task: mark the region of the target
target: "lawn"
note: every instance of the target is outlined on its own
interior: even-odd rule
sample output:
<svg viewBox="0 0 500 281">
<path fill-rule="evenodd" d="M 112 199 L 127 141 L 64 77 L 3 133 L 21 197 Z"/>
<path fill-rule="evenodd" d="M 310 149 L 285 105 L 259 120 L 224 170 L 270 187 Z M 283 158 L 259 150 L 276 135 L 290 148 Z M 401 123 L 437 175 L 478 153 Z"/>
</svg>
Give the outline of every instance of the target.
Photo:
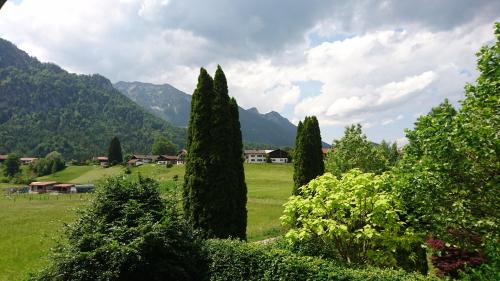
<svg viewBox="0 0 500 281">
<path fill-rule="evenodd" d="M 103 168 L 99 166 L 69 166 L 63 170 L 47 176 L 40 177 L 35 180 L 40 181 L 55 181 L 63 183 L 78 183 L 82 184 L 87 183 L 93 183 L 98 180 L 106 176 L 114 176 L 123 173 L 124 167 L 116 166 L 108 168 Z"/>
<path fill-rule="evenodd" d="M 21 279 L 29 272 L 37 269 L 44 265 L 47 261 L 46 257 L 50 247 L 55 244 L 55 240 L 61 232 L 63 223 L 72 221 L 75 217 L 75 209 L 85 205 L 88 201 L 90 195 L 59 195 L 20 195 L 16 200 L 6 197 L 1 194 L 0 202 L 0 281 Z M 289 165 L 263 164 L 245 164 L 246 181 L 248 188 L 248 223 L 247 232 L 249 241 L 261 240 L 279 235 L 282 231 L 279 220 L 283 209 L 282 205 L 291 194 L 293 183 L 293 167 Z M 70 166 L 64 170 L 49 176 L 41 177 L 36 180 L 54 180 L 60 182 L 83 183 L 94 182 L 102 177 L 121 174 L 125 169 L 121 167 L 102 168 L 97 166 Z M 162 186 L 173 184 L 173 179 L 176 174 L 181 184 L 184 174 L 184 166 L 175 166 L 168 168 L 162 165 L 150 164 L 132 168 L 132 175 L 140 175 L 154 178 L 162 182 Z"/>
<path fill-rule="evenodd" d="M 0 281 L 15 280 L 19 280 L 25 278 L 27 273 L 40 268 L 47 262 L 47 255 L 51 247 L 55 245 L 55 241 L 61 232 L 63 223 L 71 222 L 75 217 L 75 209 L 85 204 L 88 200 L 90 195 L 86 194 L 80 195 L 34 195 L 24 194 L 11 199 L 4 197 L 0 198 Z"/>
</svg>

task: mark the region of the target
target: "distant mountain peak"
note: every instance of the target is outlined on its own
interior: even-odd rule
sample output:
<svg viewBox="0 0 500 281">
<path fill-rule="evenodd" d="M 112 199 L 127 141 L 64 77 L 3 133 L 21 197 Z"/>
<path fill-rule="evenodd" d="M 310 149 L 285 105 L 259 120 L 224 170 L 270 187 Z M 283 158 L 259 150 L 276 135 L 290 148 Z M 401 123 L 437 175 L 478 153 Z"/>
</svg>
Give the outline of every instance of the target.
<svg viewBox="0 0 500 281">
<path fill-rule="evenodd" d="M 177 126 L 183 127 L 187 127 L 189 118 L 190 110 L 191 95 L 185 93 L 168 84 L 157 85 L 148 83 L 136 82 L 125 82 L 121 81 L 113 85 L 120 91 L 145 109 Z M 296 126 L 283 117 L 277 112 L 274 111 L 264 114 L 259 113 L 258 109 L 253 107 L 246 110 L 240 107 L 239 109 L 241 126 L 243 139 L 246 142 L 264 144 L 276 146 L 293 146 L 295 140 Z"/>
<path fill-rule="evenodd" d="M 260 113 L 256 107 L 252 107 L 246 110 L 248 111 L 248 112 L 256 114 L 260 114 Z"/>
</svg>

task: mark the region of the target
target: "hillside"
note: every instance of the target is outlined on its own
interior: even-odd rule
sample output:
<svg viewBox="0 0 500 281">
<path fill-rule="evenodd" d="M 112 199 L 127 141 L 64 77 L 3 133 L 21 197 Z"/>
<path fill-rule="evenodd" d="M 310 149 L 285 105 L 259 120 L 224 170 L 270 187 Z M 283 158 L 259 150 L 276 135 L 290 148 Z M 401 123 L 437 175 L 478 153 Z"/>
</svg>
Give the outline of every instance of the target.
<svg viewBox="0 0 500 281">
<path fill-rule="evenodd" d="M 66 159 L 87 159 L 91 156 L 106 153 L 109 142 L 114 135 L 119 136 L 124 152 L 149 153 L 155 134 L 162 134 L 178 145 L 183 147 L 185 140 L 185 130 L 177 128 L 165 121 L 145 111 L 139 106 L 116 90 L 108 79 L 99 75 L 78 75 L 70 73 L 53 64 L 40 62 L 6 40 L 0 39 L 0 155 L 14 151 L 24 155 L 45 156 L 48 152 L 56 150 L 62 153 Z"/>
<path fill-rule="evenodd" d="M 137 82 L 121 82 L 114 84 L 115 88 L 150 112 L 177 126 L 183 127 L 187 127 L 189 118 L 191 96 L 179 90 L 168 84 L 159 85 Z M 259 113 L 255 107 L 247 110 L 240 107 L 239 109 L 242 134 L 244 141 L 248 143 L 255 143 L 272 145 L 277 146 L 293 146 L 295 141 L 296 127 L 287 119 L 283 117 L 278 113 L 274 111 L 266 114 Z"/>
</svg>

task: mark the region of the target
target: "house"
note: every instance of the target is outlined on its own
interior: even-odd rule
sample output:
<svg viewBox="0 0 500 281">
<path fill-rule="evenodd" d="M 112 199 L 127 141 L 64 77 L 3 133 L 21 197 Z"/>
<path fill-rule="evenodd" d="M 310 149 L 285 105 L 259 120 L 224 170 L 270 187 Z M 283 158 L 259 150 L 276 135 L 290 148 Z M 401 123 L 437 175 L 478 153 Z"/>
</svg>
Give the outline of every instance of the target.
<svg viewBox="0 0 500 281">
<path fill-rule="evenodd" d="M 156 163 L 159 164 L 177 164 L 178 157 L 177 156 L 163 155 L 159 155 L 156 159 Z"/>
<path fill-rule="evenodd" d="M 70 184 L 66 183 L 68 184 L 56 184 L 53 186 L 53 190 L 62 193 L 68 193 L 72 191 L 74 189 L 75 185 L 74 184 Z"/>
<path fill-rule="evenodd" d="M 47 182 L 33 182 L 29 185 L 30 189 L 29 192 L 32 193 L 45 193 L 49 191 L 52 191 L 55 184 L 57 184 L 57 182 L 53 181 L 49 181 Z"/>
<path fill-rule="evenodd" d="M 322 152 L 324 157 L 326 157 L 329 152 L 331 149 L 329 148 L 322 148 Z"/>
<path fill-rule="evenodd" d="M 97 160 L 100 164 L 100 166 L 104 167 L 108 167 L 109 166 L 109 162 L 108 157 L 104 156 L 100 156 L 96 158 Z"/>
<path fill-rule="evenodd" d="M 267 154 L 265 150 L 244 150 L 244 154 L 245 162 L 248 163 L 266 163 L 266 158 Z"/>
<path fill-rule="evenodd" d="M 29 157 L 21 157 L 20 160 L 23 165 L 28 165 L 32 163 L 39 158 Z"/>
<path fill-rule="evenodd" d="M 0 165 L 5 161 L 7 160 L 8 156 L 9 155 L 0 155 Z"/>
<path fill-rule="evenodd" d="M 182 149 L 177 155 L 177 160 L 176 164 L 178 165 L 182 165 L 185 164 L 185 160 L 187 156 L 187 151 L 186 149 Z"/>
<path fill-rule="evenodd" d="M 267 154 L 271 160 L 272 163 L 288 163 L 288 154 L 286 151 L 279 149 L 275 149 L 277 150 L 272 150 L 266 151 Z"/>
<path fill-rule="evenodd" d="M 156 162 L 157 156 L 151 155 L 132 155 L 131 160 L 135 159 L 139 160 L 143 163 L 145 164 L 148 163 Z"/>
<path fill-rule="evenodd" d="M 141 166 L 143 164 L 142 160 L 138 159 L 130 159 L 127 163 L 128 166 Z"/>
</svg>

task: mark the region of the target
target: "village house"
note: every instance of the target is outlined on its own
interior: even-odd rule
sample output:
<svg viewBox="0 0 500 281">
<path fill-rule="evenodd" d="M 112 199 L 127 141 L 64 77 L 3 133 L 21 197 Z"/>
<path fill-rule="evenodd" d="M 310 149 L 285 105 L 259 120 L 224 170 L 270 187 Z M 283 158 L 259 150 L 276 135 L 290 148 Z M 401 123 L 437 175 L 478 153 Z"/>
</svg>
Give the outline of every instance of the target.
<svg viewBox="0 0 500 281">
<path fill-rule="evenodd" d="M 322 152 L 324 157 L 326 157 L 329 152 L 331 149 L 329 148 L 322 148 Z"/>
<path fill-rule="evenodd" d="M 181 165 L 185 164 L 185 160 L 187 156 L 187 151 L 186 149 L 182 149 L 177 155 L 177 163 L 175 164 L 180 165 Z"/>
<path fill-rule="evenodd" d="M 21 157 L 20 160 L 23 165 L 28 165 L 32 163 L 39 158 L 29 157 Z"/>
<path fill-rule="evenodd" d="M 156 163 L 159 164 L 177 164 L 177 160 L 178 158 L 177 156 L 165 155 L 159 155 L 156 159 Z"/>
<path fill-rule="evenodd" d="M 247 163 L 266 163 L 266 156 L 267 154 L 265 150 L 244 150 L 244 155 L 246 164 Z"/>
<path fill-rule="evenodd" d="M 266 150 L 266 152 L 272 163 L 288 163 L 288 154 L 286 151 L 279 149 L 275 149 L 277 150 Z"/>
<path fill-rule="evenodd" d="M 104 156 L 100 156 L 96 158 L 100 165 L 100 166 L 104 167 L 108 167 L 109 166 L 109 162 L 108 157 Z"/>
<path fill-rule="evenodd" d="M 140 166 L 144 163 L 139 159 L 130 159 L 127 163 L 127 164 L 129 167 L 136 166 Z"/>
<path fill-rule="evenodd" d="M 0 165 L 5 161 L 7 160 L 8 155 L 0 155 Z"/>
<path fill-rule="evenodd" d="M 139 160 L 143 163 L 145 164 L 148 163 L 156 162 L 156 160 L 158 156 L 150 155 L 132 155 L 131 160 L 135 159 Z"/>
<path fill-rule="evenodd" d="M 273 150 L 245 150 L 244 153 L 245 162 L 248 163 L 266 163 L 267 161 L 268 156 L 272 164 L 273 163 L 288 163 L 288 153 L 285 151 L 280 149 L 277 149 Z"/>
</svg>

